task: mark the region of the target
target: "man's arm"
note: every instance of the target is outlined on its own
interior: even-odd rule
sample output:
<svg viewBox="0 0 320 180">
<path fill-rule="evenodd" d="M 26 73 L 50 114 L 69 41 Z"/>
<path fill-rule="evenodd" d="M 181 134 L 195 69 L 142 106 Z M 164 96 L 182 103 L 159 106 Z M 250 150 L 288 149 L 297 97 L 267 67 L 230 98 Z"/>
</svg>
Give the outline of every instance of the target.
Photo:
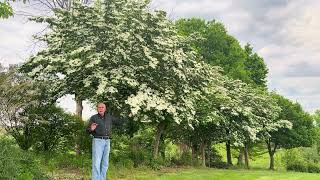
<svg viewBox="0 0 320 180">
<path fill-rule="evenodd" d="M 93 133 L 95 130 L 97 125 L 93 119 L 93 117 L 91 117 L 89 121 L 88 125 L 86 129 L 86 132 L 89 134 L 93 134 Z"/>
<path fill-rule="evenodd" d="M 127 123 L 128 122 L 128 118 L 127 117 L 123 118 L 117 118 L 119 117 L 112 116 L 112 123 L 116 125 L 117 126 L 121 126 Z"/>
</svg>

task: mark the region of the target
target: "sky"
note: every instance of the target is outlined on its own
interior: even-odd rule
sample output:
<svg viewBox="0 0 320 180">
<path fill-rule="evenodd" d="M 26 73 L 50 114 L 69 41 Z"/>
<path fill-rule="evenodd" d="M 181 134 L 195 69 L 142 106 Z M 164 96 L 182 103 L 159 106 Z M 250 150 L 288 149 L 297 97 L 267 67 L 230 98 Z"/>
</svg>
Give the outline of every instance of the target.
<svg viewBox="0 0 320 180">
<path fill-rule="evenodd" d="M 316 109 L 320 108 L 320 11 L 317 10 L 320 5 L 320 1 L 313 0 L 153 0 L 151 4 L 151 8 L 161 9 L 167 12 L 170 19 L 188 18 L 193 17 L 203 18 L 207 20 L 216 20 L 223 23 L 229 33 L 237 39 L 243 45 L 249 42 L 253 47 L 255 52 L 264 58 L 269 70 L 268 79 L 268 89 L 275 90 L 279 93 L 294 101 L 298 101 L 307 111 L 312 112 Z M 32 0 L 30 4 L 14 3 L 13 5 L 16 15 L 8 19 L 0 19 L 0 63 L 6 65 L 10 64 L 23 63 L 32 54 L 36 53 L 41 45 L 33 40 L 32 35 L 41 33 L 45 29 L 44 25 L 34 23 L 27 20 L 28 14 L 45 14 L 49 12 L 39 11 L 39 6 L 33 6 L 34 2 Z M 75 112 L 75 104 L 70 96 L 60 99 L 60 105 L 67 110 L 71 112 Z M 90 117 L 94 111 L 88 103 L 85 103 L 84 110 L 84 118 Z"/>
</svg>

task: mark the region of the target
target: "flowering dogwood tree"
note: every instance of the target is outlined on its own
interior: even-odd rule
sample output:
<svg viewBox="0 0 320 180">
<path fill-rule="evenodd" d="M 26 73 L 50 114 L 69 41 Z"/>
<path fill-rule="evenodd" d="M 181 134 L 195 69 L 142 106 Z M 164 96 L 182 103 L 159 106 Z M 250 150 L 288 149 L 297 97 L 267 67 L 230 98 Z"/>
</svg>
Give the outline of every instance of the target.
<svg viewBox="0 0 320 180">
<path fill-rule="evenodd" d="M 181 37 L 176 34 L 173 23 L 166 18 L 166 14 L 161 11 L 150 12 L 147 7 L 148 1 L 129 0 L 129 1 L 110 0 L 101 5 L 91 7 L 75 4 L 71 11 L 55 9 L 55 16 L 47 18 L 35 18 L 39 22 L 45 22 L 49 24 L 50 30 L 47 34 L 39 38 L 47 42 L 47 48 L 34 55 L 21 69 L 35 79 L 48 81 L 52 83 L 51 93 L 57 97 L 67 94 L 75 94 L 80 101 L 88 99 L 94 102 L 104 101 L 113 113 L 118 113 L 123 116 L 131 113 L 134 120 L 153 122 L 157 126 L 157 131 L 153 157 L 157 156 L 159 140 L 166 123 L 187 121 L 190 125 L 195 113 L 192 98 L 189 94 L 199 91 L 207 82 L 208 71 L 204 71 L 204 65 L 196 61 L 196 56 Z M 218 76 L 217 70 L 212 69 L 210 76 Z"/>
</svg>

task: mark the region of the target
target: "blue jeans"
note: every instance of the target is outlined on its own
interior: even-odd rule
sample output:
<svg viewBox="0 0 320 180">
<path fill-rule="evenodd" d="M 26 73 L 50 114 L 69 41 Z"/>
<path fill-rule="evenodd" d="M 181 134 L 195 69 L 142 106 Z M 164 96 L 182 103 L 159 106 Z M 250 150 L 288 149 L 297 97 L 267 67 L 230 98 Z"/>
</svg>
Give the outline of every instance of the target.
<svg viewBox="0 0 320 180">
<path fill-rule="evenodd" d="M 109 162 L 110 142 L 110 139 L 103 139 L 93 138 L 92 147 L 92 180 L 106 180 L 106 176 Z"/>
</svg>

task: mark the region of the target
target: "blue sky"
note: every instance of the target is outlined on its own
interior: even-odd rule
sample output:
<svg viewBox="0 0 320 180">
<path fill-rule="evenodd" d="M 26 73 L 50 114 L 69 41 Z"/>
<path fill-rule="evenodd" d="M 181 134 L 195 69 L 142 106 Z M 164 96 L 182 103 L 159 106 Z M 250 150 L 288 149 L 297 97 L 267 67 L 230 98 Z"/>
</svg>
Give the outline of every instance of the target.
<svg viewBox="0 0 320 180">
<path fill-rule="evenodd" d="M 163 9 L 168 13 L 168 17 L 172 19 L 194 17 L 198 17 L 210 20 L 214 19 L 223 23 L 226 27 L 229 33 L 237 38 L 243 46 L 247 42 L 253 45 L 255 51 L 264 58 L 269 69 L 268 82 L 268 86 L 270 90 L 275 90 L 287 97 L 302 104 L 307 111 L 312 112 L 320 107 L 320 22 L 320 11 L 316 8 L 320 7 L 320 1 L 302 0 L 261 0 L 257 1 L 253 0 L 153 0 L 151 4 L 151 8 Z M 6 65 L 24 62 L 27 57 L 38 50 L 39 44 L 34 42 L 31 35 L 41 32 L 44 28 L 44 26 L 27 21 L 27 15 L 31 14 L 48 13 L 42 11 L 29 4 L 14 3 L 15 17 L 4 20 L 0 19 L 0 63 Z M 62 99 L 61 105 L 70 111 L 74 111 L 75 106 L 70 97 Z M 85 108 L 84 116 L 87 117 L 93 112 L 86 103 Z"/>
</svg>

